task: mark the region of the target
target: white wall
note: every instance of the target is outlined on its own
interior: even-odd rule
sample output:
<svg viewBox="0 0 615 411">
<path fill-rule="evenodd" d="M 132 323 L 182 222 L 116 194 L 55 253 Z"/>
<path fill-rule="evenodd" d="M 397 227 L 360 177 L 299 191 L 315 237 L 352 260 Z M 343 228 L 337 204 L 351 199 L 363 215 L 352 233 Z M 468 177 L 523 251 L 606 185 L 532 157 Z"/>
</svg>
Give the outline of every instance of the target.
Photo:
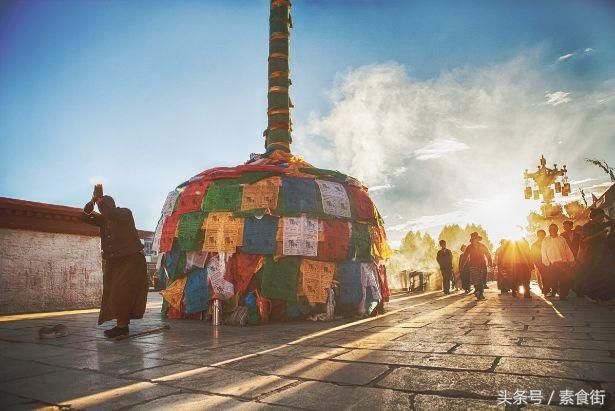
<svg viewBox="0 0 615 411">
<path fill-rule="evenodd" d="M 100 249 L 100 241 L 99 237 L 0 228 L 0 314 L 79 309 L 99 307 L 102 294 L 102 273 Z"/>
</svg>

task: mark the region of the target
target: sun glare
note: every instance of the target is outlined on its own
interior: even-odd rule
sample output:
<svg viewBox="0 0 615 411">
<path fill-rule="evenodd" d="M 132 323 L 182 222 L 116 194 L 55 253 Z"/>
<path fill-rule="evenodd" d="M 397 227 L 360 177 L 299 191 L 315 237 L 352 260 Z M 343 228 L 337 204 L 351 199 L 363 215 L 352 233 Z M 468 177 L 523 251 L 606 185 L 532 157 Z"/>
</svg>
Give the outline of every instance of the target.
<svg viewBox="0 0 615 411">
<path fill-rule="evenodd" d="M 473 213 L 474 220 L 479 221 L 488 232 L 492 242 L 498 242 L 502 239 L 518 240 L 522 239 L 527 235 L 526 228 L 528 224 L 527 217 L 532 209 L 532 205 L 527 202 L 515 193 L 510 193 L 506 192 L 495 196 L 491 199 L 478 205 Z"/>
</svg>

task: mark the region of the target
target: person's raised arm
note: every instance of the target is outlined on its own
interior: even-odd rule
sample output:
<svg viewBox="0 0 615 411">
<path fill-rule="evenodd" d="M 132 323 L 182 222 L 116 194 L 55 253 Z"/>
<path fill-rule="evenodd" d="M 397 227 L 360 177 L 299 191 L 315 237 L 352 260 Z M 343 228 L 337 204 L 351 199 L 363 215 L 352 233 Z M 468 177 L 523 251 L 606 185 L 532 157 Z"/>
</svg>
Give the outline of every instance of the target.
<svg viewBox="0 0 615 411">
<path fill-rule="evenodd" d="M 102 224 L 102 216 L 94 211 L 95 198 L 93 198 L 84 206 L 82 216 L 82 221 L 86 222 L 86 223 L 100 227 Z"/>
</svg>

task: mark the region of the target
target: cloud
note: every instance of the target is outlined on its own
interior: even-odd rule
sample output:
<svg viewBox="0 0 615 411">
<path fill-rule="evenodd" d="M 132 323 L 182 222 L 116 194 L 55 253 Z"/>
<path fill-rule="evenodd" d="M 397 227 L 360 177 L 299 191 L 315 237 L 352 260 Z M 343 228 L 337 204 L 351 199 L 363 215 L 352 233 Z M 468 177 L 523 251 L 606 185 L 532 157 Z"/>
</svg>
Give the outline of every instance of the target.
<svg viewBox="0 0 615 411">
<path fill-rule="evenodd" d="M 377 186 L 373 186 L 369 188 L 369 191 L 370 193 L 374 192 L 389 189 L 394 187 L 390 184 L 385 184 L 383 185 Z"/>
<path fill-rule="evenodd" d="M 574 180 L 570 181 L 570 184 L 573 185 L 580 185 L 589 182 L 594 181 L 599 179 L 595 178 L 584 178 L 586 179 L 578 180 Z"/>
<path fill-rule="evenodd" d="M 550 92 L 545 93 L 545 97 L 547 100 L 547 104 L 554 106 L 556 106 L 570 102 L 573 100 L 569 97 L 570 93 L 569 92 L 559 91 L 555 91 L 557 92 L 549 93 Z"/>
<path fill-rule="evenodd" d="M 567 60 L 571 58 L 575 55 L 574 51 L 573 53 L 569 53 L 558 57 L 557 61 L 559 62 Z"/>
<path fill-rule="evenodd" d="M 414 154 L 417 160 L 426 160 L 439 158 L 450 152 L 460 151 L 469 149 L 469 146 L 453 138 L 444 138 L 440 139 L 437 139 L 423 147 L 415 150 Z"/>
<path fill-rule="evenodd" d="M 465 216 L 462 211 L 451 211 L 453 212 L 435 215 L 428 215 L 419 217 L 400 224 L 389 227 L 386 231 L 406 233 L 408 230 L 419 231 L 425 231 L 431 228 L 439 228 L 453 221 L 457 221 Z"/>
<path fill-rule="evenodd" d="M 408 168 L 404 166 L 402 166 L 393 170 L 392 173 L 394 176 L 398 176 L 406 172 Z"/>
<path fill-rule="evenodd" d="M 563 104 L 572 97 L 566 91 L 544 93 L 544 89 L 561 90 L 569 84 L 559 84 L 551 69 L 546 70 L 542 56 L 532 51 L 509 60 L 480 67 L 467 67 L 444 72 L 434 78 L 419 80 L 410 77 L 404 66 L 395 62 L 358 67 L 338 74 L 329 94 L 331 109 L 323 113 L 313 113 L 305 123 L 296 124 L 294 150 L 318 166 L 337 169 L 360 179 L 369 187 L 376 187 L 377 205 L 382 215 L 393 216 L 385 221 L 391 242 L 396 243 L 410 227 L 437 231 L 443 222 L 482 222 L 495 233 L 504 224 L 523 224 L 526 209 L 539 207 L 539 203 L 523 200 L 523 170 L 535 168 L 542 154 L 552 163 L 567 164 L 570 179 L 604 178 L 599 171 L 587 165 L 584 158 L 615 151 L 612 127 L 615 122 L 615 90 L 615 80 L 600 82 L 574 92 L 576 104 Z M 441 157 L 436 161 L 421 161 L 436 155 Z M 491 199 L 496 194 L 500 200 L 495 206 Z M 499 214 L 493 211 L 499 208 L 507 211 Z M 557 103 L 557 111 L 550 105 Z"/>
</svg>

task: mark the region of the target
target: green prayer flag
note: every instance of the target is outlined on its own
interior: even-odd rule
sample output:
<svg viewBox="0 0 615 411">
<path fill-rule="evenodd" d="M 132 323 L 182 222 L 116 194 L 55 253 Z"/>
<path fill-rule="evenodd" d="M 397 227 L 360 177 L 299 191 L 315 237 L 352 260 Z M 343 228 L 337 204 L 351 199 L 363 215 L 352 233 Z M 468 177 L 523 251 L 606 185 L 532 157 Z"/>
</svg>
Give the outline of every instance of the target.
<svg viewBox="0 0 615 411">
<path fill-rule="evenodd" d="M 350 258 L 359 261 L 367 262 L 373 260 L 373 257 L 371 253 L 371 245 L 369 225 L 353 222 L 352 225 L 352 230 L 350 250 Z"/>
<path fill-rule="evenodd" d="M 241 209 L 242 191 L 242 187 L 236 179 L 230 179 L 228 180 L 221 180 L 215 181 L 209 185 L 207 192 L 204 198 L 203 210 L 208 211 L 237 211 Z"/>
<path fill-rule="evenodd" d="M 301 259 L 298 257 L 285 257 L 275 262 L 271 256 L 267 256 L 265 261 L 262 273 L 261 294 L 267 298 L 276 299 L 292 302 L 297 301 L 297 291 L 299 276 L 299 268 Z"/>
<path fill-rule="evenodd" d="M 194 212 L 181 215 L 178 224 L 178 238 L 180 249 L 183 251 L 192 251 L 201 249 L 204 238 L 204 230 L 202 226 L 207 213 L 203 212 Z"/>
</svg>

